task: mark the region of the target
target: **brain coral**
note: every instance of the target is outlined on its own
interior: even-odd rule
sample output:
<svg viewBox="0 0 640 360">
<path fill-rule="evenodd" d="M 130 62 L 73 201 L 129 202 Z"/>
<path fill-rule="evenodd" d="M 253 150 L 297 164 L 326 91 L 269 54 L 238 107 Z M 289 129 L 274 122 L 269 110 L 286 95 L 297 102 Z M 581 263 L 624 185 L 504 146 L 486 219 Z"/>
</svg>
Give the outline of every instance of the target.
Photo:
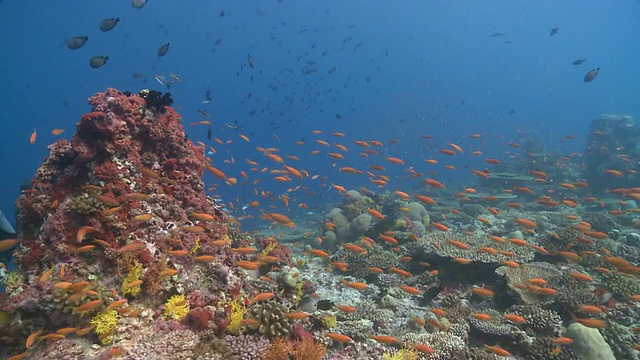
<svg viewBox="0 0 640 360">
<path fill-rule="evenodd" d="M 274 301 L 269 301 L 262 303 L 256 303 L 249 308 L 247 312 L 247 317 L 256 319 L 260 324 L 257 330 L 260 334 L 268 336 L 272 338 L 280 337 L 284 338 L 288 338 L 292 335 L 293 323 L 285 314 L 288 312 L 287 308 L 283 305 Z"/>
</svg>

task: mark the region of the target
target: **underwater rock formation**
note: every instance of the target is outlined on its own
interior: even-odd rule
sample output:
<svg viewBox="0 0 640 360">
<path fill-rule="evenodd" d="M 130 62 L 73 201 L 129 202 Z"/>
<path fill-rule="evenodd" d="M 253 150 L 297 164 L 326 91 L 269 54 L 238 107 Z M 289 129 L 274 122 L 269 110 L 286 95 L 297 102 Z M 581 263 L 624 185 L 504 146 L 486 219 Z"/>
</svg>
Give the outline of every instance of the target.
<svg viewBox="0 0 640 360">
<path fill-rule="evenodd" d="M 636 162 L 628 161 L 629 158 L 638 158 L 640 154 L 640 128 L 631 116 L 603 114 L 592 121 L 585 155 L 585 170 L 584 175 L 592 191 L 602 191 L 606 189 L 623 188 L 631 188 L 640 183 L 640 177 L 638 173 L 640 167 Z M 621 173 L 615 175 L 605 172 L 605 170 L 614 170 Z"/>
<path fill-rule="evenodd" d="M 615 360 L 615 357 L 608 344 L 604 340 L 598 329 L 589 328 L 579 323 L 573 323 L 568 328 L 564 335 L 565 336 L 574 340 L 574 341 L 571 347 L 575 354 L 582 360 Z"/>
</svg>

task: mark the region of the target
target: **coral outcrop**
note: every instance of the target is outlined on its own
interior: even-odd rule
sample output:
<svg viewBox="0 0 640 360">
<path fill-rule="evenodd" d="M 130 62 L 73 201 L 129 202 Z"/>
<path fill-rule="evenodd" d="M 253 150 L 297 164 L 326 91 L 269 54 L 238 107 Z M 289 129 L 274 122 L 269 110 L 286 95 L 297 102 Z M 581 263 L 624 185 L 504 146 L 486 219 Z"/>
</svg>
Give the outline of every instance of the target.
<svg viewBox="0 0 640 360">
<path fill-rule="evenodd" d="M 244 279 L 243 270 L 235 267 L 234 262 L 244 255 L 231 252 L 226 217 L 215 201 L 205 195 L 202 174 L 207 165 L 202 148 L 188 140 L 181 124 L 181 118 L 170 106 L 170 95 L 149 92 L 139 95 L 109 89 L 90 98 L 91 112 L 82 116 L 70 141 L 62 139 L 48 147 L 49 155 L 39 167 L 30 185 L 17 200 L 20 245 L 14 252 L 14 260 L 19 267 L 14 277 L 22 279 L 19 286 L 8 287 L 0 302 L 0 311 L 11 314 L 12 321 L 20 319 L 16 338 L 9 345 L 19 350 L 29 334 L 39 330 L 42 337 L 62 329 L 77 328 L 77 334 L 89 335 L 93 332 L 108 342 L 123 319 L 138 317 L 145 308 L 164 308 L 165 317 L 178 320 L 187 315 L 190 307 L 215 307 L 229 298 L 253 291 Z M 61 335 L 48 335 L 59 340 Z"/>
<path fill-rule="evenodd" d="M 640 139 L 640 128 L 631 116 L 603 114 L 592 121 L 586 150 L 584 155 L 586 167 L 584 175 L 593 191 L 599 192 L 607 189 L 636 187 L 640 180 L 638 173 L 640 169 L 637 162 L 628 161 L 625 157 L 636 158 L 640 154 L 640 150 L 637 145 Z M 613 177 L 603 171 L 605 170 L 616 170 L 622 172 L 623 176 Z"/>
</svg>

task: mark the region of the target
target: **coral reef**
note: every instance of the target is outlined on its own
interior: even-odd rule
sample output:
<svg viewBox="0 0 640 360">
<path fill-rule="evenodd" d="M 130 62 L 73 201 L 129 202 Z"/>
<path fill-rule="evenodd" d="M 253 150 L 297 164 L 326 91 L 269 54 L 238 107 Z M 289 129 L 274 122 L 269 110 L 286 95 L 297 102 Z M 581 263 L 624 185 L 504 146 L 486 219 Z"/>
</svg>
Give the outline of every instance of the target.
<svg viewBox="0 0 640 360">
<path fill-rule="evenodd" d="M 159 308 L 166 300 L 165 315 L 178 321 L 189 313 L 187 299 L 199 299 L 198 307 L 215 306 L 221 297 L 234 297 L 253 292 L 242 271 L 232 264 L 245 256 L 231 251 L 227 231 L 227 218 L 215 201 L 205 195 L 202 177 L 206 164 L 202 149 L 186 138 L 180 117 L 171 107 L 170 95 L 150 91 L 140 96 L 109 89 L 90 98 L 91 112 L 82 116 L 70 141 L 61 140 L 49 146 L 49 155 L 39 167 L 31 185 L 17 200 L 20 247 L 14 250 L 14 260 L 19 267 L 14 278 L 23 280 L 9 284 L 0 304 L 0 310 L 12 314 L 12 321 L 19 318 L 21 339 L 14 339 L 10 345 L 18 349 L 29 334 L 41 328 L 42 336 L 66 328 L 90 329 L 90 321 L 103 343 L 108 343 L 115 327 L 120 327 L 121 319 L 136 318 L 147 308 Z M 183 293 L 169 299 L 169 294 Z"/>
</svg>

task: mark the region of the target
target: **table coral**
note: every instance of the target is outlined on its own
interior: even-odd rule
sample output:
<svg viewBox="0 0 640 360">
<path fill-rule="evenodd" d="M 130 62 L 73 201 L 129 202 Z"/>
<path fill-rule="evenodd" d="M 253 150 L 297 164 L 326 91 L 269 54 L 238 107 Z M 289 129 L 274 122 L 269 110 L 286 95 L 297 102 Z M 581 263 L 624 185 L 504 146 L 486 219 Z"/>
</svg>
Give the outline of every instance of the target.
<svg viewBox="0 0 640 360">
<path fill-rule="evenodd" d="M 508 260 L 521 263 L 532 261 L 535 253 L 535 249 L 528 246 L 520 246 L 510 243 L 512 242 L 499 243 L 491 239 L 487 236 L 471 235 L 460 233 L 437 232 L 428 234 L 417 241 L 406 245 L 409 254 L 415 258 L 424 257 L 431 255 L 435 255 L 446 259 L 461 258 L 484 263 L 498 263 Z M 498 252 L 495 254 L 481 250 L 487 247 L 493 248 L 499 251 L 513 253 L 510 257 Z M 465 251 L 453 245 L 448 241 L 456 241 L 461 242 L 469 246 Z"/>
</svg>

